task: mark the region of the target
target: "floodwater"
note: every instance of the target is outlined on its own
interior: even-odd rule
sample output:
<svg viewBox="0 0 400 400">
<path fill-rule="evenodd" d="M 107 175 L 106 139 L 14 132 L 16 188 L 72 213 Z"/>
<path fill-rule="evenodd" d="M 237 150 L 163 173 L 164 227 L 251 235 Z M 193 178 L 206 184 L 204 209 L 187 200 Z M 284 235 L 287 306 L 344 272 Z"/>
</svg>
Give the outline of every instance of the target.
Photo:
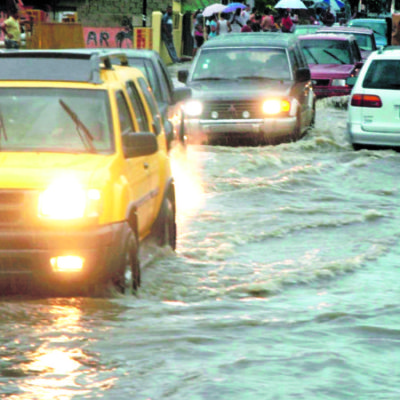
<svg viewBox="0 0 400 400">
<path fill-rule="evenodd" d="M 153 255 L 144 262 L 141 288 L 138 297 L 118 295 L 100 298 L 30 298 L 23 295 L 0 298 L 0 398 L 28 400 L 110 399 L 121 400 L 287 400 L 291 399 L 316 400 L 398 400 L 400 396 L 400 345 L 399 266 L 400 240 L 399 187 L 400 154 L 393 151 L 352 151 L 345 133 L 346 111 L 327 101 L 318 101 L 316 128 L 299 142 L 276 146 L 248 147 L 189 146 L 186 154 L 176 148 L 171 155 L 177 190 L 178 230 L 177 251 L 145 249 Z"/>
</svg>

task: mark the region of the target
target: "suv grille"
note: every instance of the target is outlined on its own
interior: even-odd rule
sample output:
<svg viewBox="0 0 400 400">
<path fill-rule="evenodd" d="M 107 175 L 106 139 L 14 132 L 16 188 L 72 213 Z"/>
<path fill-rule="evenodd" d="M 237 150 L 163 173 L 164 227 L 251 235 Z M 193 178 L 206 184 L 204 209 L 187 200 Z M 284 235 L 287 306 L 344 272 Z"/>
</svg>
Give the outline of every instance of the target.
<svg viewBox="0 0 400 400">
<path fill-rule="evenodd" d="M 16 190 L 0 190 L 0 227 L 19 227 L 29 225 L 31 220 L 32 222 L 33 214 L 37 208 L 37 195 L 34 191 Z"/>
<path fill-rule="evenodd" d="M 314 85 L 317 86 L 329 86 L 330 80 L 328 79 L 315 79 L 317 80 L 313 80 Z"/>
<path fill-rule="evenodd" d="M 263 114 L 261 101 L 220 101 L 218 102 L 208 102 L 203 104 L 203 119 L 256 119 L 265 118 L 265 115 Z M 213 112 L 218 113 L 217 116 L 213 116 Z M 247 113 L 244 116 L 243 113 Z"/>
</svg>

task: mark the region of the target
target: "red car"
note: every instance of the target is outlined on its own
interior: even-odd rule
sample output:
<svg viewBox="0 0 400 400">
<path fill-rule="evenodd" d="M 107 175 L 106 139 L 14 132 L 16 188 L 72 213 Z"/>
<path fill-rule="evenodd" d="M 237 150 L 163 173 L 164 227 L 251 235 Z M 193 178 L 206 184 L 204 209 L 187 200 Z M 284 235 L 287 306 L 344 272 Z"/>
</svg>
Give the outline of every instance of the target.
<svg viewBox="0 0 400 400">
<path fill-rule="evenodd" d="M 301 35 L 298 37 L 300 44 L 310 68 L 314 91 L 318 98 L 349 95 L 351 91 L 351 87 L 347 85 L 346 79 L 353 76 L 357 76 L 363 64 L 360 50 L 357 44 L 356 38 L 352 35 L 328 34 L 319 34 Z"/>
</svg>

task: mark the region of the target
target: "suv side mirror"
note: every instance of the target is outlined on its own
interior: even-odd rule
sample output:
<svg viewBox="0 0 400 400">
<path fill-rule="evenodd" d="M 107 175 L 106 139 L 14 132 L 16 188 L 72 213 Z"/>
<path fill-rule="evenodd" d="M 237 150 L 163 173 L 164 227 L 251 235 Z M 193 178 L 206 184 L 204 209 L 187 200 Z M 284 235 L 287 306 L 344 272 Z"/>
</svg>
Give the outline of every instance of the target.
<svg viewBox="0 0 400 400">
<path fill-rule="evenodd" d="M 174 137 L 174 129 L 172 124 L 170 120 L 165 120 L 164 125 L 165 137 L 166 135 L 167 149 L 169 150 L 171 149 L 171 145 L 173 141 Z"/>
<path fill-rule="evenodd" d="M 153 154 L 158 150 L 157 138 L 155 134 L 151 132 L 130 132 L 123 135 L 122 139 L 124 150 L 125 158 L 130 158 L 148 155 Z"/>
<path fill-rule="evenodd" d="M 307 81 L 311 79 L 311 76 L 310 69 L 306 67 L 301 67 L 303 68 L 298 68 L 295 75 L 295 80 L 301 82 Z"/>
<path fill-rule="evenodd" d="M 186 83 L 188 78 L 189 73 L 188 70 L 179 70 L 178 73 L 178 81 L 183 82 L 181 83 Z"/>
<path fill-rule="evenodd" d="M 185 87 L 177 87 L 179 88 L 175 88 L 172 95 L 172 100 L 173 104 L 175 104 L 182 101 L 187 99 L 191 97 L 192 93 L 192 92 L 191 88 Z"/>
</svg>

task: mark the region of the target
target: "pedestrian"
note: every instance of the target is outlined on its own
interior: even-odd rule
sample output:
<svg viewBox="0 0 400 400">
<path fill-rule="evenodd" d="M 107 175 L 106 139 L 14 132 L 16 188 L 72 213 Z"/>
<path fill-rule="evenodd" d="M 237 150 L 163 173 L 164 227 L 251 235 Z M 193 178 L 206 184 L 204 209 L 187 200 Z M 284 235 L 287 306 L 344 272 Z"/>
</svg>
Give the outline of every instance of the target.
<svg viewBox="0 0 400 400">
<path fill-rule="evenodd" d="M 193 13 L 192 18 L 192 31 L 193 45 L 193 49 L 192 56 L 196 56 L 195 55 L 197 51 L 196 31 L 196 27 L 198 24 L 198 16 L 201 15 L 201 10 L 199 9 Z"/>
<path fill-rule="evenodd" d="M 241 28 L 245 25 L 244 21 L 242 20 L 241 13 L 241 9 L 239 8 L 238 7 L 235 11 L 231 20 L 230 23 L 232 30 L 232 32 L 241 32 Z"/>
<path fill-rule="evenodd" d="M 250 18 L 250 6 L 247 4 L 245 4 L 246 8 L 242 10 L 241 14 L 242 20 L 243 22 L 244 20 L 247 25 L 247 22 Z"/>
<path fill-rule="evenodd" d="M 204 42 L 204 38 L 203 25 L 199 23 L 197 23 L 195 27 L 195 32 L 194 34 L 196 46 L 196 51 L 202 46 Z"/>
<path fill-rule="evenodd" d="M 20 49 L 21 34 L 21 30 L 19 22 L 19 14 L 18 9 L 15 8 L 10 11 L 9 17 L 5 20 L 1 26 L 1 30 L 3 31 L 5 38 L 4 42 L 5 48 L 10 49 Z"/>
<path fill-rule="evenodd" d="M 274 25 L 274 21 L 269 8 L 267 6 L 264 11 L 264 17 L 262 18 L 261 25 L 261 29 L 263 32 L 267 32 L 271 31 Z"/>
<path fill-rule="evenodd" d="M 208 38 L 212 38 L 217 36 L 218 34 L 218 30 L 217 32 L 218 27 L 217 16 L 214 14 L 213 14 L 209 22 L 209 29 Z"/>
<path fill-rule="evenodd" d="M 250 19 L 249 18 L 246 22 L 246 24 L 241 28 L 241 32 L 252 32 L 252 31 L 251 27 L 252 23 Z"/>
<path fill-rule="evenodd" d="M 260 32 L 261 31 L 261 27 L 262 17 L 260 14 L 256 14 L 254 18 L 254 20 L 251 25 L 251 27 L 252 31 L 256 32 Z"/>
<path fill-rule="evenodd" d="M 321 15 L 321 20 L 324 25 L 328 26 L 332 26 L 335 22 L 335 17 L 331 11 L 330 7 L 329 5 L 325 12 Z"/>
<path fill-rule="evenodd" d="M 294 26 L 293 22 L 290 16 L 289 10 L 285 10 L 283 17 L 281 21 L 281 30 L 282 32 L 291 33 Z"/>
<path fill-rule="evenodd" d="M 175 47 L 173 41 L 173 21 L 172 14 L 173 16 L 172 6 L 168 6 L 166 11 L 162 18 L 162 25 L 161 27 L 162 39 L 165 45 L 173 63 L 180 63 L 181 61 L 177 55 Z"/>
<path fill-rule="evenodd" d="M 232 30 L 230 22 L 228 21 L 228 17 L 226 13 L 221 13 L 220 16 L 219 21 L 218 19 L 217 35 L 224 35 L 230 33 Z"/>
</svg>

